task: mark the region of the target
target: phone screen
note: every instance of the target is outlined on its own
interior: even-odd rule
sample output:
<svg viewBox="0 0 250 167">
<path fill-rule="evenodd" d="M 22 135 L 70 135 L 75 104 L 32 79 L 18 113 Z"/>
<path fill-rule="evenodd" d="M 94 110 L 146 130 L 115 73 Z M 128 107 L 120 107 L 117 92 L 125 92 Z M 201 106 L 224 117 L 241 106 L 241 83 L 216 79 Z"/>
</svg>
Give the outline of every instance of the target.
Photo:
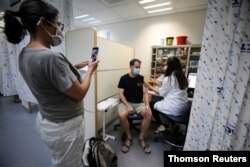
<svg viewBox="0 0 250 167">
<path fill-rule="evenodd" d="M 91 58 L 93 62 L 96 61 L 99 49 L 98 47 L 93 47 L 91 55 Z"/>
</svg>

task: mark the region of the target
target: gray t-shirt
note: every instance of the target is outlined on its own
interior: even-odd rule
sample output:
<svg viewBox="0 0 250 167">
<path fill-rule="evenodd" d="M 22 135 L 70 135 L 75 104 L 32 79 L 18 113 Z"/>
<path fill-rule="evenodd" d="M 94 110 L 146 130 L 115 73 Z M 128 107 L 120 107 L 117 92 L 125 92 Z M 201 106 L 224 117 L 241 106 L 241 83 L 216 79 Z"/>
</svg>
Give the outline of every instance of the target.
<svg viewBox="0 0 250 167">
<path fill-rule="evenodd" d="M 65 91 L 71 87 L 74 81 L 79 80 L 79 82 L 83 82 L 80 75 L 74 67 L 67 61 L 65 57 L 58 53 L 50 49 L 44 49 L 24 48 L 19 56 L 19 68 L 22 75 L 28 86 L 33 94 L 36 98 L 39 104 L 40 111 L 43 117 L 54 122 L 63 122 L 77 116 L 82 115 L 84 110 L 83 105 L 83 101 L 77 101 L 63 93 Z"/>
</svg>

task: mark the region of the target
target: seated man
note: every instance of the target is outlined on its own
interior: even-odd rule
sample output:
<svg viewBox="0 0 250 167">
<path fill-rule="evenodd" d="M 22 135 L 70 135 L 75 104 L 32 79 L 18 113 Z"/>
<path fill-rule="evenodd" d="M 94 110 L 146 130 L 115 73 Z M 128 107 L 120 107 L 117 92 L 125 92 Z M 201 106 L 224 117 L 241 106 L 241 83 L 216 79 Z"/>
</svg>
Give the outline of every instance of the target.
<svg viewBox="0 0 250 167">
<path fill-rule="evenodd" d="M 131 71 L 127 74 L 123 75 L 120 79 L 118 86 L 119 90 L 119 95 L 121 103 L 119 104 L 118 109 L 118 115 L 120 122 L 121 126 L 124 130 L 126 134 L 126 139 L 123 145 L 121 150 L 125 153 L 128 152 L 132 144 L 132 135 L 130 130 L 129 123 L 127 118 L 130 113 L 131 115 L 134 111 L 135 112 L 139 113 L 143 118 L 141 125 L 139 137 L 139 143 L 140 145 L 143 149 L 145 153 L 149 153 L 151 152 L 151 148 L 150 147 L 146 142 L 144 138 L 144 135 L 149 126 L 151 121 L 152 115 L 149 104 L 149 96 L 146 88 L 144 85 L 144 77 L 140 75 L 139 74 L 141 65 L 141 61 L 138 59 L 132 59 L 130 62 L 130 67 Z M 144 95 L 144 99 L 145 105 L 143 102 L 143 97 Z"/>
</svg>

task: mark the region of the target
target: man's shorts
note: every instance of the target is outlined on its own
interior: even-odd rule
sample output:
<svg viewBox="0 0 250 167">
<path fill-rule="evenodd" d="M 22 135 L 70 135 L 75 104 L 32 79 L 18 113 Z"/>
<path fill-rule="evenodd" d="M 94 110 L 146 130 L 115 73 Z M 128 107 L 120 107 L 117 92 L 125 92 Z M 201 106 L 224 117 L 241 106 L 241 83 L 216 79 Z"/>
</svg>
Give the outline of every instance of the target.
<svg viewBox="0 0 250 167">
<path fill-rule="evenodd" d="M 134 112 L 139 113 L 145 110 L 145 104 L 143 103 L 134 103 L 128 102 L 131 107 L 132 107 Z M 121 102 L 118 106 L 118 112 L 124 110 L 128 111 L 127 110 L 126 104 L 125 106 L 124 103 Z"/>
</svg>

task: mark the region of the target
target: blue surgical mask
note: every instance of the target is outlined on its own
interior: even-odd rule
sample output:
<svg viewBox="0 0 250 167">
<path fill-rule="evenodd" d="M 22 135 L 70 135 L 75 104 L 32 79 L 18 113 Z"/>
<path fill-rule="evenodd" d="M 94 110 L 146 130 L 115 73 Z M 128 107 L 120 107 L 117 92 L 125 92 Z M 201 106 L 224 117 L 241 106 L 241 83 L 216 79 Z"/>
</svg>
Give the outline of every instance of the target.
<svg viewBox="0 0 250 167">
<path fill-rule="evenodd" d="M 133 69 L 133 73 L 135 76 L 139 75 L 140 71 L 140 68 L 135 68 Z"/>
</svg>

